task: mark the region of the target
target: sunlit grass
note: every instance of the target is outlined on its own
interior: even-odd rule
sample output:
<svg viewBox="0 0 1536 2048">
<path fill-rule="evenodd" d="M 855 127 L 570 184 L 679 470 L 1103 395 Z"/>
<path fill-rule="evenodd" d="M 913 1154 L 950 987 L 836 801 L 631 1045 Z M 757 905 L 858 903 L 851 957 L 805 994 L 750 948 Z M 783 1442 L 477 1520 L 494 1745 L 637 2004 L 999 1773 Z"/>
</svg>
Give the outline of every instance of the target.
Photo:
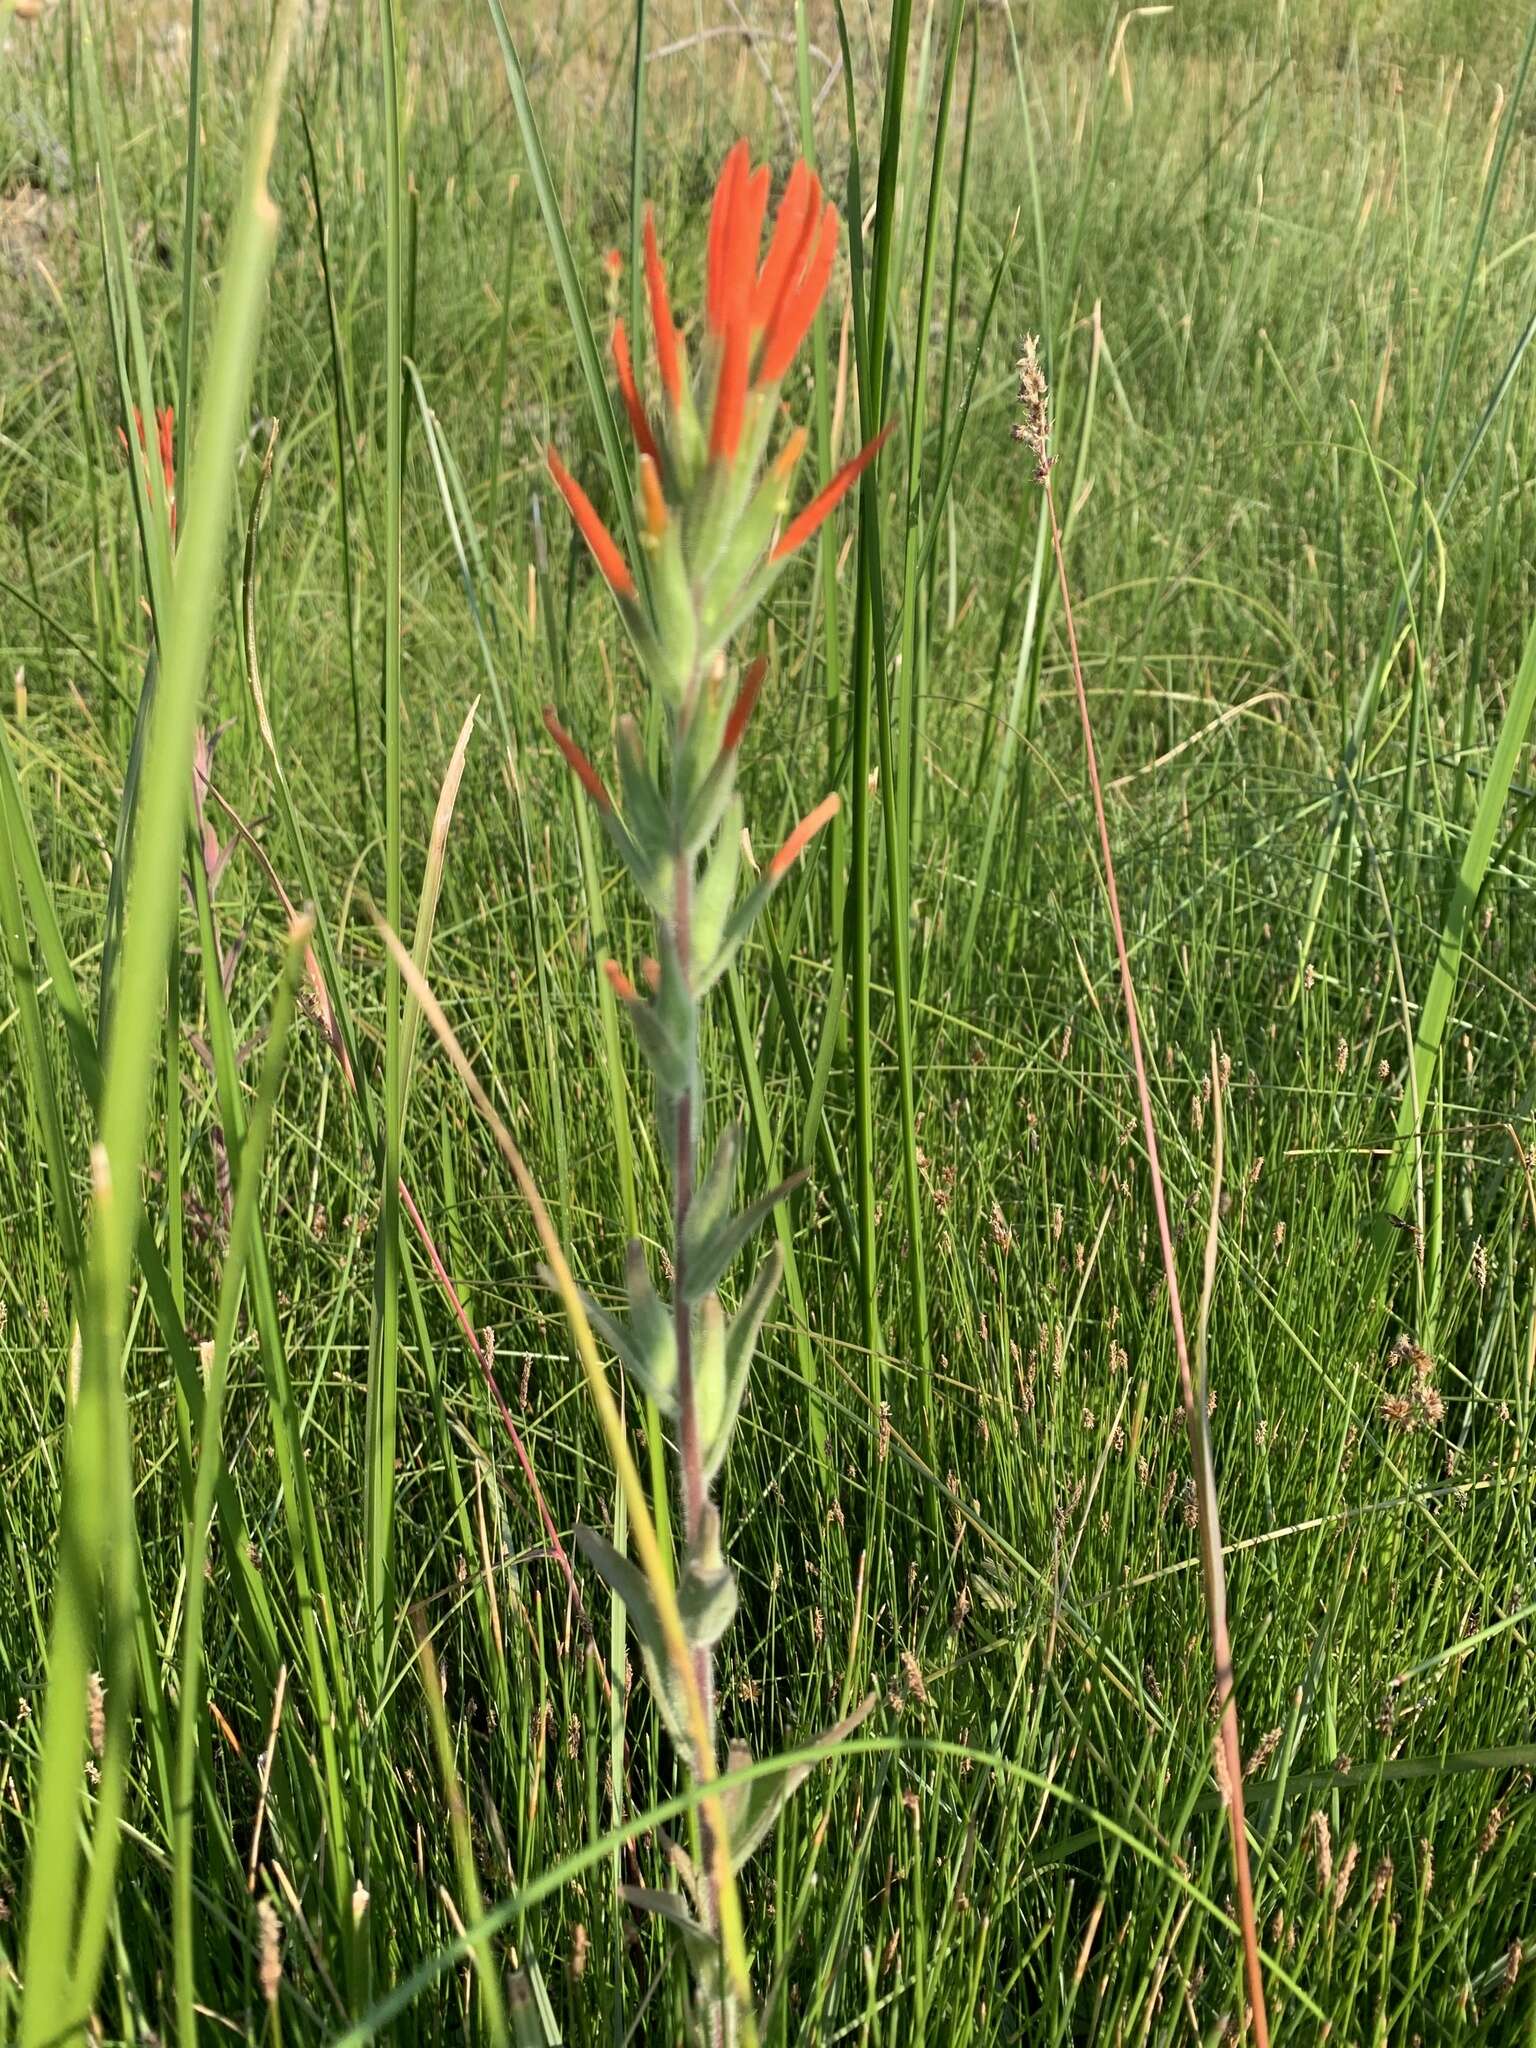
<svg viewBox="0 0 1536 2048">
<path fill-rule="evenodd" d="M 737 132 L 784 170 L 807 140 L 845 215 L 863 218 L 788 393 L 822 476 L 896 417 L 877 487 L 770 602 L 772 685 L 746 769 L 759 862 L 835 786 L 850 804 L 816 869 L 784 890 L 722 995 L 705 1069 L 744 1101 L 756 1184 L 812 1169 L 781 1241 L 792 1256 L 725 1480 L 742 1614 L 718 1658 L 726 1734 L 766 1758 L 882 1702 L 744 1880 L 765 2039 L 933 2041 L 1202 2038 L 1239 2010 L 1239 1953 L 1176 1370 L 1048 537 L 1012 438 L 1017 344 L 1040 331 L 1055 400 L 1055 480 L 1185 1293 L 1196 1297 L 1211 1177 L 1213 1039 L 1227 1080 L 1225 1198 L 1210 1324 L 1211 1422 L 1274 2038 L 1520 2039 L 1533 2022 L 1531 750 L 1505 719 L 1529 714 L 1535 415 L 1527 19 L 1516 9 L 913 10 L 899 123 L 885 46 L 848 19 L 850 92 L 832 8 L 791 9 L 755 47 L 648 6 L 642 150 L 631 150 L 632 13 L 508 9 L 549 189 L 533 176 L 489 15 L 400 17 L 401 182 L 396 270 L 378 14 L 345 7 L 301 37 L 283 104 L 271 187 L 282 219 L 248 401 L 208 352 L 238 286 L 231 238 L 265 26 L 211 9 L 202 40 L 198 204 L 189 211 L 185 52 L 157 9 L 105 25 L 94 111 L 79 14 L 12 23 L 0 72 L 0 2033 L 20 2032 L 22 1986 L 65 2012 L 71 1961 L 28 1961 L 46 1739 L 105 1959 L 86 1992 L 106 2039 L 491 2039 L 500 2012 L 463 1928 L 493 1918 L 512 2039 L 672 2040 L 686 1999 L 666 1949 L 614 1899 L 640 1872 L 612 1835 L 687 1787 L 640 1687 L 625 1693 L 625 1633 L 578 1558 L 589 1638 L 507 1420 L 567 1550 L 575 1522 L 612 1531 L 613 1475 L 515 1189 L 428 1032 L 414 1033 L 367 908 L 390 911 L 542 1189 L 571 1263 L 618 1300 L 631 1208 L 666 1243 L 638 1061 L 614 1062 L 591 931 L 638 959 L 641 907 L 575 833 L 547 700 L 606 755 L 606 733 L 640 701 L 631 663 L 541 468 L 552 436 L 597 495 L 607 456 L 571 313 L 629 309 L 634 166 L 665 227 L 683 316 L 698 310 L 712 178 Z M 164 977 L 108 888 L 156 611 L 175 586 L 152 477 L 118 445 L 126 404 L 175 404 L 208 641 L 215 845 L 159 900 L 173 931 L 174 1027 Z M 81 1388 L 110 1384 L 120 1314 L 130 1496 L 83 1500 L 114 1517 L 115 1642 L 88 1619 L 57 1706 L 47 1666 L 59 1602 L 73 1324 L 85 1324 Z M 90 1143 L 145 1126 L 144 1228 L 93 1277 Z M 278 1085 L 267 1042 L 290 908 L 313 903 L 316 974 Z M 440 855 L 431 824 L 471 699 L 482 700 Z M 195 450 L 224 407 L 227 519 Z M 132 1030 L 100 1001 L 103 961 L 134 976 Z M 139 831 L 180 848 L 174 778 Z M 115 1886 L 92 1840 L 122 1787 Z M 394 1121 L 408 1206 L 386 1257 Z M 413 1612 L 430 1632 L 437 1685 L 419 1671 Z"/>
</svg>

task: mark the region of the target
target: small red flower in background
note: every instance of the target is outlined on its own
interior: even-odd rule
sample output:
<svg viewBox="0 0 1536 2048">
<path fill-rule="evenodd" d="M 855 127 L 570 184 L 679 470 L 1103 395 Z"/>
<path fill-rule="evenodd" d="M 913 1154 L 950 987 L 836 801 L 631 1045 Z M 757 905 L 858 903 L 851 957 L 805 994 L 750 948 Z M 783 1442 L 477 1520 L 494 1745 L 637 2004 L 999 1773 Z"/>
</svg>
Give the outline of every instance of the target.
<svg viewBox="0 0 1536 2048">
<path fill-rule="evenodd" d="M 765 252 L 770 175 L 767 165 L 753 169 L 744 139 L 727 154 L 714 194 L 709 229 L 702 356 L 694 379 L 676 326 L 650 208 L 644 220 L 644 266 L 663 407 L 659 416 L 650 414 L 642 397 L 624 321 L 613 322 L 612 349 L 619 392 L 638 453 L 640 530 L 654 563 L 650 604 L 642 601 L 632 570 L 597 512 L 551 446 L 547 458 L 551 476 L 642 645 L 654 644 L 656 616 L 684 605 L 698 630 L 690 673 L 719 651 L 734 625 L 766 589 L 778 567 L 818 529 L 880 450 L 889 428 L 873 439 L 776 535 L 806 436 L 796 428 L 759 481 L 759 472 L 778 413 L 778 391 L 824 297 L 836 255 L 841 222 L 814 172 L 799 160 L 785 183 Z"/>
<path fill-rule="evenodd" d="M 174 407 L 167 406 L 156 410 L 157 450 L 160 460 L 171 533 L 174 539 L 176 528 L 174 417 Z M 140 408 L 134 406 L 133 416 L 139 447 L 148 455 L 145 423 Z M 130 448 L 125 431 L 119 426 L 118 437 L 125 451 Z"/>
</svg>

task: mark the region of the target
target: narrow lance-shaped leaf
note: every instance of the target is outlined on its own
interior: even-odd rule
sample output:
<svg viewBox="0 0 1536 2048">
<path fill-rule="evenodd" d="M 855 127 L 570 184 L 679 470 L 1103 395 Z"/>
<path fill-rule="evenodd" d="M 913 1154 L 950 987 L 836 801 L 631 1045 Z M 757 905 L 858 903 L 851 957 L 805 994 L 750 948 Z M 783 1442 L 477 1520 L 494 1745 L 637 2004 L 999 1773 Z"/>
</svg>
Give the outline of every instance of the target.
<svg viewBox="0 0 1536 2048">
<path fill-rule="evenodd" d="M 667 809 L 645 756 L 643 739 L 637 721 L 628 713 L 617 721 L 616 748 L 625 809 L 637 845 L 655 861 L 665 852 L 669 844 L 670 823 Z"/>
<path fill-rule="evenodd" d="M 732 1122 L 721 1135 L 709 1170 L 694 1192 L 683 1240 L 684 1256 L 690 1267 L 697 1252 L 727 1220 L 735 1190 L 736 1165 L 741 1129 L 739 1119 Z"/>
<path fill-rule="evenodd" d="M 858 1729 L 877 1703 L 873 1693 L 849 1715 L 825 1733 L 818 1746 L 824 1754 L 811 1763 L 800 1763 L 780 1772 L 770 1772 L 728 1790 L 724 1796 L 731 1838 L 733 1867 L 739 1872 L 768 1836 L 785 1804 L 819 1762 L 830 1759 L 839 1743 Z M 728 1753 L 728 1767 L 732 1772 L 744 1769 L 753 1761 L 747 1745 L 733 1742 Z"/>
<path fill-rule="evenodd" d="M 659 1919 L 671 1935 L 681 1942 L 694 1968 L 718 1961 L 718 1942 L 691 1914 L 681 1894 L 625 1884 L 618 1887 L 618 1897 L 633 1910 L 650 1914 Z"/>
<path fill-rule="evenodd" d="M 720 837 L 703 870 L 695 890 L 692 914 L 694 944 L 700 959 L 711 960 L 718 950 L 738 886 L 742 852 L 743 811 L 739 797 L 731 796 L 721 821 Z"/>
<path fill-rule="evenodd" d="M 1397 1122 L 1397 1143 L 1388 1174 L 1383 1208 L 1388 1217 L 1400 1217 L 1408 1207 L 1413 1186 L 1418 1144 L 1431 1079 L 1442 1044 L 1459 975 L 1465 942 L 1490 861 L 1510 787 L 1536 708 L 1536 627 L 1532 625 L 1462 860 L 1444 915 L 1433 973 L 1418 1023 L 1409 1076 Z"/>
<path fill-rule="evenodd" d="M 604 971 L 624 1006 L 642 1051 L 664 1097 L 675 1098 L 687 1085 L 687 1065 L 685 1052 L 677 1037 L 669 1033 L 658 1002 L 650 1002 L 639 993 L 616 961 L 604 961 Z"/>
<path fill-rule="evenodd" d="M 725 1320 L 718 1296 L 713 1293 L 706 1296 L 695 1312 L 692 1351 L 694 1409 L 700 1446 L 713 1442 L 718 1433 L 726 1402 L 725 1346 Z"/>
<path fill-rule="evenodd" d="M 797 1188 L 807 1177 L 802 1168 L 716 1229 L 695 1251 L 688 1261 L 685 1271 L 685 1299 L 695 1304 L 710 1292 L 733 1260 L 778 1204 Z"/>
<path fill-rule="evenodd" d="M 646 1578 L 636 1565 L 621 1555 L 607 1539 L 585 1524 L 577 1524 L 573 1534 L 577 1546 L 610 1591 L 623 1602 L 638 1641 L 647 1678 L 668 1733 L 681 1750 L 688 1742 L 687 1717 L 677 1681 L 672 1672 L 663 1629 Z"/>
<path fill-rule="evenodd" d="M 675 1410 L 677 1371 L 675 1329 L 671 1315 L 658 1296 L 650 1278 L 643 1247 L 638 1239 L 631 1239 L 626 1249 L 626 1287 L 630 1307 L 631 1327 L 639 1353 L 647 1362 L 654 1385 L 654 1398 L 669 1412 Z"/>
<path fill-rule="evenodd" d="M 729 918 L 716 957 L 696 980 L 696 988 L 701 994 L 724 973 L 772 895 L 809 844 L 840 809 L 840 797 L 833 791 L 805 816 L 771 860 L 760 881 Z"/>
<path fill-rule="evenodd" d="M 724 1387 L 720 1415 L 712 1434 L 704 1438 L 703 1461 L 706 1480 L 712 1482 L 723 1463 L 745 1393 L 751 1362 L 762 1325 L 779 1285 L 783 1267 L 783 1249 L 775 1243 L 728 1328 L 724 1348 Z"/>
<path fill-rule="evenodd" d="M 669 1416 L 676 1413 L 676 1347 L 672 1321 L 652 1291 L 644 1267 L 643 1253 L 636 1241 L 631 1243 L 630 1254 L 638 1263 L 647 1301 L 642 1294 L 639 1313 L 627 1324 L 584 1292 L 581 1298 L 589 1320 L 643 1394 Z M 555 1277 L 547 1267 L 540 1266 L 540 1279 L 552 1289 L 556 1286 Z M 632 1304 L 638 1290 L 631 1289 Z"/>
</svg>

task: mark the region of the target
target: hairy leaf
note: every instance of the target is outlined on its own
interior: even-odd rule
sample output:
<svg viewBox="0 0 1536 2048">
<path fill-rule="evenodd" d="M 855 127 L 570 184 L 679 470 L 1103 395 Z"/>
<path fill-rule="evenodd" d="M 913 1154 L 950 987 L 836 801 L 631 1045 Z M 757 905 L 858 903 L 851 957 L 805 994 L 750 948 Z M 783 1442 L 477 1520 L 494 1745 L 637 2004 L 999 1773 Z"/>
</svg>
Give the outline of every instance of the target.
<svg viewBox="0 0 1536 2048">
<path fill-rule="evenodd" d="M 807 1175 L 803 1169 L 796 1172 L 735 1216 L 727 1219 L 689 1254 L 683 1276 L 685 1297 L 691 1303 L 697 1303 L 710 1292 L 733 1260 L 778 1204 L 799 1186 Z"/>
<path fill-rule="evenodd" d="M 608 1540 L 586 1525 L 577 1523 L 574 1533 L 576 1545 L 609 1589 L 624 1603 L 641 1650 L 644 1668 L 661 1717 L 675 1745 L 686 1752 L 688 1745 L 686 1710 L 680 1685 L 673 1674 L 657 1609 L 644 1576 L 637 1566 L 620 1554 Z"/>
<path fill-rule="evenodd" d="M 785 1804 L 819 1762 L 829 1759 L 840 1742 L 859 1727 L 875 1707 L 877 1695 L 871 1694 L 849 1715 L 824 1734 L 817 1746 L 821 1754 L 811 1763 L 803 1763 L 758 1777 L 744 1784 L 727 1788 L 723 1793 L 733 1868 L 739 1872 L 768 1836 Z M 745 1744 L 733 1743 L 728 1751 L 728 1770 L 739 1771 L 751 1763 L 751 1753 Z"/>
<path fill-rule="evenodd" d="M 717 1421 L 703 1439 L 703 1464 L 706 1483 L 713 1480 L 723 1463 L 745 1393 L 751 1362 L 762 1325 L 779 1285 L 783 1269 L 783 1249 L 775 1243 L 736 1315 L 731 1320 L 725 1336 L 723 1370 L 723 1397 Z"/>
<path fill-rule="evenodd" d="M 710 1503 L 705 1510 L 695 1542 L 688 1547 L 678 1588 L 678 1605 L 690 1643 L 698 1647 L 713 1647 L 728 1629 L 737 1611 L 738 1595 L 735 1573 L 722 1557 L 718 1511 Z"/>
</svg>

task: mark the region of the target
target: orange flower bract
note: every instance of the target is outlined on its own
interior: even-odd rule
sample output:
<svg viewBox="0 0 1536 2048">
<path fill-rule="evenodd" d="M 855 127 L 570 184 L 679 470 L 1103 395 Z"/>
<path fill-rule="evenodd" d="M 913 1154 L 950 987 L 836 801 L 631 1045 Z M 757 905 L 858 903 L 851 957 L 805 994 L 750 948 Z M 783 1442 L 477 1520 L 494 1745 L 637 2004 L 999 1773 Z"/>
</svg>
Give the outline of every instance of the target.
<svg viewBox="0 0 1536 2048">
<path fill-rule="evenodd" d="M 637 593 L 634 579 L 617 546 L 586 494 L 566 469 L 553 445 L 546 450 L 547 466 L 605 579 L 620 598 L 632 598 Z"/>
</svg>

